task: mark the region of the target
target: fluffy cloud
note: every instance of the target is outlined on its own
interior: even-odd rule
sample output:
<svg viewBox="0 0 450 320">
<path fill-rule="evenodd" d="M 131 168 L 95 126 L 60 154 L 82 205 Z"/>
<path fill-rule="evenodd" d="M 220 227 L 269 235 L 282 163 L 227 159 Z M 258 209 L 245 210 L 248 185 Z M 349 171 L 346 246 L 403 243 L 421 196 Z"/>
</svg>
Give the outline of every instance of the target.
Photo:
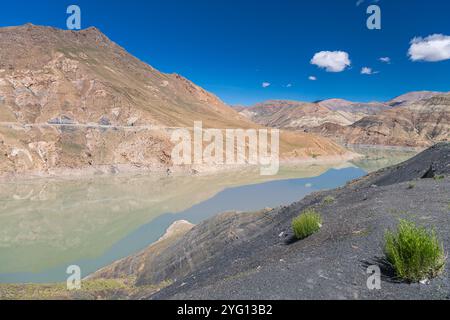
<svg viewBox="0 0 450 320">
<path fill-rule="evenodd" d="M 375 72 L 371 69 L 373 68 L 367 67 L 363 67 L 361 70 L 361 74 L 366 75 L 372 75 L 377 73 L 379 72 Z"/>
<path fill-rule="evenodd" d="M 388 57 L 382 57 L 378 59 L 381 60 L 379 61 L 389 64 L 391 61 L 392 60 Z"/>
<path fill-rule="evenodd" d="M 263 82 L 262 85 L 263 88 L 267 88 L 267 87 L 271 86 L 271 83 L 267 82 Z"/>
<path fill-rule="evenodd" d="M 317 79 L 317 77 L 313 76 L 309 76 L 308 79 L 312 81 L 316 81 Z"/>
<path fill-rule="evenodd" d="M 286 86 L 287 88 L 291 88 L 293 85 L 290 83 L 289 82 Z"/>
<path fill-rule="evenodd" d="M 414 38 L 411 42 L 411 45 L 408 52 L 409 57 L 413 61 L 423 61 L 434 62 L 446 60 L 450 59 L 450 37 L 442 34 L 435 34 L 424 38 L 418 37 Z"/>
<path fill-rule="evenodd" d="M 351 65 L 351 62 L 349 58 L 349 54 L 347 52 L 339 51 L 322 51 L 315 54 L 310 63 L 324 69 L 328 72 L 341 72 Z"/>
</svg>

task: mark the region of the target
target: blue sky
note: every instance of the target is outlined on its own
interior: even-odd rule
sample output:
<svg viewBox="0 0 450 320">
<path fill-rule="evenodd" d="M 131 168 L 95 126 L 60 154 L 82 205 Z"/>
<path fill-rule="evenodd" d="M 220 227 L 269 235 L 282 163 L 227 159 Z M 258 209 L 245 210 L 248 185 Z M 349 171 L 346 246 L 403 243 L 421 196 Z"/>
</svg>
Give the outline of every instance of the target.
<svg viewBox="0 0 450 320">
<path fill-rule="evenodd" d="M 448 46 L 438 49 L 439 61 L 431 62 L 435 45 L 439 39 L 425 38 L 434 34 L 450 35 L 450 0 L 378 0 L 382 16 L 382 30 L 369 30 L 366 26 L 366 9 L 374 0 L 365 0 L 357 6 L 357 0 L 133 0 L 123 1 L 99 0 L 59 1 L 51 0 L 29 1 L 16 0 L 1 3 L 0 26 L 20 25 L 29 22 L 36 24 L 66 28 L 66 7 L 71 4 L 80 5 L 82 12 L 82 28 L 96 26 L 114 41 L 126 48 L 129 52 L 163 72 L 179 73 L 217 95 L 227 103 L 247 105 L 269 99 L 290 99 L 311 101 L 335 97 L 359 101 L 386 100 L 409 91 L 422 90 L 450 91 L 450 59 L 447 60 Z M 351 64 L 341 72 L 331 72 L 310 63 L 313 56 L 320 51 L 340 51 L 348 53 Z M 408 56 L 411 39 L 419 37 L 416 55 L 426 54 L 424 58 L 413 61 Z M 363 67 L 370 67 L 373 74 L 360 74 Z M 380 61 L 380 57 L 390 57 L 390 64 Z M 311 76 L 316 77 L 316 81 L 308 80 Z M 271 83 L 265 89 L 262 83 Z"/>
</svg>

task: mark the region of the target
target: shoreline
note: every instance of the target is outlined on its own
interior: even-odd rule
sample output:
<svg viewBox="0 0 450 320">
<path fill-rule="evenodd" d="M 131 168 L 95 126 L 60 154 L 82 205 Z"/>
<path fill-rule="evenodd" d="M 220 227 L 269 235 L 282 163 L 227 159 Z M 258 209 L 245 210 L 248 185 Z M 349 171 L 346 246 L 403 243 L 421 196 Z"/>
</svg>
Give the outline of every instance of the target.
<svg viewBox="0 0 450 320">
<path fill-rule="evenodd" d="M 401 166 L 390 167 L 379 171 L 379 172 L 367 175 L 357 180 L 352 184 L 345 187 L 312 194 L 306 198 L 300 201 L 281 208 L 259 213 L 263 221 L 272 221 L 272 219 L 266 219 L 269 213 L 274 215 L 274 223 L 270 222 L 267 228 L 261 228 L 255 224 L 255 230 L 261 230 L 256 233 L 256 238 L 251 237 L 243 243 L 239 242 L 236 246 L 237 252 L 248 247 L 254 251 L 253 245 L 262 243 L 259 238 L 264 238 L 273 242 L 269 249 L 276 256 L 272 260 L 276 262 L 275 266 L 269 262 L 264 264 L 262 271 L 272 272 L 272 268 L 277 266 L 281 261 L 289 260 L 285 257 L 295 258 L 295 256 L 289 255 L 294 248 L 302 246 L 302 242 L 283 247 L 284 251 L 280 253 L 280 241 L 279 237 L 289 229 L 291 217 L 295 215 L 304 208 L 315 204 L 322 212 L 326 218 L 325 228 L 331 232 L 337 232 L 339 235 L 342 230 L 338 228 L 342 225 L 336 222 L 343 217 L 339 214 L 335 214 L 336 207 L 340 208 L 341 212 L 347 212 L 347 210 L 355 210 L 354 215 L 361 215 L 356 222 L 354 217 L 348 220 L 348 224 L 356 224 L 352 227 L 353 233 L 350 242 L 359 241 L 358 248 L 367 244 L 378 243 L 377 241 L 364 241 L 365 237 L 374 237 L 377 239 L 379 233 L 381 235 L 387 223 L 389 224 L 393 222 L 392 217 L 382 208 L 377 211 L 377 215 L 368 225 L 366 220 L 372 217 L 374 213 L 364 210 L 360 210 L 352 206 L 354 201 L 359 200 L 361 196 L 365 196 L 365 204 L 367 207 L 374 208 L 374 203 L 379 203 L 377 199 L 380 197 L 390 197 L 405 202 L 398 207 L 408 206 L 410 202 L 391 193 L 399 192 L 407 198 L 414 198 L 416 193 L 422 195 L 424 190 L 435 188 L 438 183 L 448 183 L 447 179 L 440 181 L 429 179 L 419 179 L 424 171 L 429 167 L 428 163 L 432 162 L 440 157 L 440 153 L 429 156 L 425 153 L 403 163 Z M 151 285 L 158 288 L 150 293 L 139 294 L 135 297 L 139 299 L 162 299 L 173 296 L 179 298 L 188 299 L 210 293 L 205 285 L 214 274 L 207 273 L 204 275 L 199 274 L 197 269 L 190 271 L 186 277 L 194 275 L 199 277 L 199 286 L 195 292 L 191 292 L 191 284 L 188 284 L 186 288 L 179 289 L 179 283 L 185 281 L 183 275 L 170 282 L 162 282 L 158 285 L 146 283 L 142 285 L 130 284 L 131 288 L 145 288 L 145 285 Z M 231 268 L 230 275 L 225 271 L 220 276 L 228 287 L 235 285 L 235 280 L 234 272 L 236 271 L 238 276 L 244 278 L 238 281 L 248 281 L 258 277 L 258 273 L 246 273 Z M 303 241 L 320 249 L 323 246 L 327 248 L 331 246 L 330 252 L 334 252 L 335 241 L 328 241 L 326 233 Z M 100 281 L 118 281 L 123 278 L 106 278 L 92 279 L 97 274 L 107 270 L 108 265 L 91 274 L 84 278 L 85 280 Z M 177 237 L 178 231 L 181 231 L 178 236 L 182 236 L 183 230 L 177 230 L 171 227 L 183 224 L 189 225 L 189 230 L 193 226 L 186 222 L 180 221 L 175 223 L 166 230 L 167 236 Z M 364 250 L 362 254 L 369 257 L 374 256 L 378 250 L 376 246 L 371 246 L 368 253 Z M 323 200 L 326 195 L 333 195 L 334 199 L 333 205 L 325 205 Z M 376 231 L 371 232 L 361 233 L 362 222 L 365 227 L 377 227 Z M 436 168 L 438 174 L 446 174 L 447 167 L 442 164 Z M 306 261 L 312 261 L 303 259 L 294 264 L 300 268 L 307 268 Z M 213 265 L 222 261 L 220 255 L 216 258 L 212 258 L 206 263 Z M 133 260 L 136 254 L 115 262 L 111 266 L 118 266 L 121 261 Z M 340 246 L 345 248 L 349 247 L 347 254 L 354 256 L 356 247 L 344 246 Z M 414 180 L 417 185 L 414 189 L 407 188 L 408 182 Z M 169 238 L 163 236 L 157 241 L 153 243 L 150 247 L 154 246 Z M 391 285 L 390 289 L 396 292 L 403 289 L 398 285 Z M 220 225 L 217 221 L 222 215 L 208 222 L 213 225 Z M 386 223 L 380 223 L 381 220 L 376 217 L 390 217 Z M 431 203 L 435 204 L 436 209 L 445 210 L 439 206 L 439 201 L 432 201 Z M 194 227 L 196 229 L 207 226 L 208 221 Z M 415 175 L 406 177 L 404 173 L 409 173 L 412 169 Z M 290 298 L 295 297 L 296 291 L 288 292 Z M 223 292 L 219 292 L 220 297 L 224 297 L 228 289 Z M 389 182 L 386 178 L 401 179 Z M 320 276 L 314 281 L 325 281 Z M 276 226 L 277 230 L 273 231 L 271 226 Z M 300 273 L 292 273 L 291 276 L 294 277 Z M 252 266 L 256 265 L 257 262 L 248 264 Z M 320 240 L 322 236 L 325 237 L 317 243 L 316 239 Z M 253 258 L 249 256 L 249 260 L 251 263 Z M 229 261 L 228 257 L 224 257 L 225 261 Z M 436 218 L 443 216 L 436 214 Z M 365 193 L 370 192 L 370 197 Z M 267 245 L 264 241 L 264 249 Z M 373 187 L 375 182 L 377 188 Z M 262 263 L 259 259 L 257 263 Z M 142 264 L 142 269 L 146 266 Z M 281 254 L 287 254 L 283 257 Z M 348 263 L 348 260 L 342 260 Z M 259 282 L 250 282 L 254 284 Z M 247 222 L 243 221 L 247 226 Z M 242 265 L 244 269 L 247 267 Z M 332 219 L 339 219 L 335 221 Z M 344 239 L 341 241 L 348 241 Z"/>
<path fill-rule="evenodd" d="M 427 147 L 419 147 L 401 146 L 381 145 L 360 144 L 345 144 L 342 146 L 346 148 L 346 149 L 350 148 L 373 149 L 379 149 L 389 151 L 396 151 L 403 152 L 401 151 L 408 152 L 421 152 L 427 149 Z"/>
<path fill-rule="evenodd" d="M 62 168 L 50 170 L 46 172 L 37 172 L 35 171 L 11 174 L 0 174 L 0 184 L 4 183 L 28 181 L 34 181 L 44 179 L 50 179 L 73 180 L 98 178 L 119 177 L 134 175 L 138 176 L 142 175 L 169 176 L 199 176 L 210 175 L 227 172 L 235 172 L 241 170 L 258 169 L 262 166 L 245 164 L 243 165 L 226 165 L 212 166 L 198 165 L 170 167 L 166 166 L 137 166 L 128 164 L 122 165 L 111 164 L 109 165 L 95 166 L 80 168 Z M 349 151 L 341 155 L 324 156 L 316 158 L 308 157 L 281 159 L 279 165 L 280 166 L 310 165 L 315 164 L 319 165 L 337 163 L 349 161 L 364 157 L 364 155 Z"/>
</svg>

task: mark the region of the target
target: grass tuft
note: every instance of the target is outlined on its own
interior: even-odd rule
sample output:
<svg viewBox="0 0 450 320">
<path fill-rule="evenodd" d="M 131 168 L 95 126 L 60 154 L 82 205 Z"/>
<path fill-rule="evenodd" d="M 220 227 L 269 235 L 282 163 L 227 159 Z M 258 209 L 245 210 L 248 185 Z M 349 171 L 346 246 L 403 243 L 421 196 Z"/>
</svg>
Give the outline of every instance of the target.
<svg viewBox="0 0 450 320">
<path fill-rule="evenodd" d="M 322 225 L 322 219 L 320 214 L 314 209 L 311 208 L 304 211 L 297 217 L 293 219 L 292 224 L 292 228 L 294 232 L 296 238 L 300 240 L 306 238 L 311 235 L 319 231 Z"/>
<path fill-rule="evenodd" d="M 400 279 L 410 282 L 418 282 L 427 279 L 433 278 L 440 274 L 444 268 L 446 259 L 443 246 L 437 237 L 435 232 L 422 227 L 418 227 L 413 223 L 405 220 L 401 220 L 396 232 L 388 231 L 385 236 L 385 254 L 388 261 L 392 266 Z"/>
<path fill-rule="evenodd" d="M 324 198 L 322 202 L 323 205 L 329 205 L 333 204 L 336 200 L 335 198 L 331 196 L 328 196 Z"/>
<path fill-rule="evenodd" d="M 409 182 L 408 189 L 414 189 L 416 186 L 416 184 L 412 182 L 410 184 Z"/>
</svg>

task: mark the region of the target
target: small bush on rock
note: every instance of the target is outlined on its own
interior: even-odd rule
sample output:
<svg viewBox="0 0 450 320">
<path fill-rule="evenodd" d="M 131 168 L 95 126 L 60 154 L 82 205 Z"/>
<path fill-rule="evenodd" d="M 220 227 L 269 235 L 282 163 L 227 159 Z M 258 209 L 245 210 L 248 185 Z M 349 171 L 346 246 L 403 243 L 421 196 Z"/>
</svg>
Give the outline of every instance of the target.
<svg viewBox="0 0 450 320">
<path fill-rule="evenodd" d="M 437 237 L 435 232 L 422 227 L 418 227 L 413 223 L 405 220 L 401 220 L 396 232 L 388 231 L 385 236 L 385 247 L 384 249 L 387 260 L 391 264 L 399 278 L 411 282 L 417 282 L 435 277 L 441 273 L 444 268 L 446 259 L 443 246 Z"/>
<path fill-rule="evenodd" d="M 301 213 L 298 217 L 294 218 L 292 222 L 292 228 L 297 239 L 303 239 L 319 231 L 322 226 L 322 219 L 320 214 L 314 209 L 307 209 Z"/>
</svg>

